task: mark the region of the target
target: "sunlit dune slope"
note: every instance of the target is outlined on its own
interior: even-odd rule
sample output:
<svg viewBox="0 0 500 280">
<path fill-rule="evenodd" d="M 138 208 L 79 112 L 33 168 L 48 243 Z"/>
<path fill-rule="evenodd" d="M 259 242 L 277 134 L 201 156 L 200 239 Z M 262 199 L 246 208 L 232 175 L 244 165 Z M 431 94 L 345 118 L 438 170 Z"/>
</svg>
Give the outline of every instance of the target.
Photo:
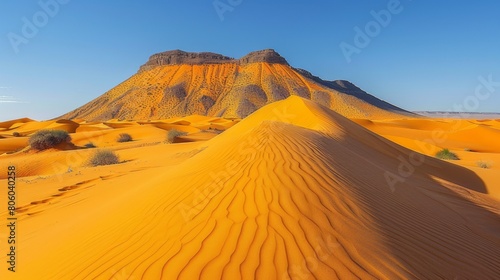
<svg viewBox="0 0 500 280">
<path fill-rule="evenodd" d="M 369 131 L 324 107 L 298 97 L 290 98 L 264 107 L 222 134 L 207 142 L 205 149 L 178 165 L 135 172 L 118 177 L 102 176 L 96 180 L 82 183 L 86 187 L 54 204 L 40 205 L 36 214 L 19 218 L 23 227 L 19 242 L 19 272 L 14 275 L 19 279 L 340 279 L 496 279 L 500 274 L 497 262 L 500 255 L 500 209 L 497 201 L 484 194 L 482 182 L 475 174 L 461 167 L 425 156 L 410 177 L 396 185 L 388 184 L 385 174 L 389 172 L 398 173 L 399 157 L 408 158 L 412 152 Z M 113 168 L 126 169 L 134 162 L 104 168 L 108 173 Z"/>
<path fill-rule="evenodd" d="M 100 147 L 108 147 L 116 144 L 118 136 L 123 133 L 129 134 L 134 138 L 143 140 L 147 139 L 164 141 L 166 136 L 166 131 L 174 129 L 189 134 L 178 138 L 184 142 L 201 141 L 205 141 L 213 138 L 216 134 L 229 128 L 240 121 L 237 119 L 225 119 L 214 117 L 210 117 L 193 115 L 187 117 L 167 119 L 152 121 L 130 121 L 113 119 L 103 122 L 70 121 L 65 119 L 46 121 L 36 121 L 28 119 L 23 119 L 23 121 L 15 120 L 2 123 L 5 128 L 0 131 L 0 155 L 5 154 L 12 154 L 28 148 L 28 140 L 31 135 L 40 130 L 46 129 L 53 130 L 63 130 L 69 132 L 75 146 L 72 149 L 78 149 L 85 148 L 84 145 L 91 143 Z M 32 157 L 30 160 L 24 160 L 24 164 L 33 165 Z M 0 175 L 0 179 L 5 177 L 5 175 Z M 0 167 L 4 166 L 0 162 Z M 47 166 L 42 166 L 42 168 L 47 168 Z M 31 156 L 31 154 L 25 156 Z"/>
<path fill-rule="evenodd" d="M 147 63 L 141 67 L 139 72 L 103 95 L 77 109 L 62 116 L 66 119 L 81 118 L 89 120 L 106 120 L 114 118 L 131 119 L 159 119 L 196 114 L 210 116 L 243 118 L 265 105 L 292 96 L 298 96 L 315 101 L 338 112 L 344 116 L 362 118 L 376 118 L 399 117 L 410 113 L 368 94 L 347 81 L 326 82 L 303 70 L 292 68 L 283 57 L 270 49 L 250 54 L 239 60 L 231 59 L 214 54 L 207 55 L 174 51 L 153 55 Z M 184 57 L 191 55 L 191 59 Z"/>
<path fill-rule="evenodd" d="M 16 152 L 28 146 L 28 136 L 39 130 L 46 129 L 59 129 L 67 131 L 71 133 L 75 132 L 78 124 L 72 121 L 66 120 L 58 120 L 39 122 L 26 118 L 14 120 L 0 123 L 0 154 Z M 5 177 L 0 175 L 1 178 Z"/>
<path fill-rule="evenodd" d="M 2 122 L 0 122 L 0 131 L 4 130 L 5 129 L 13 128 L 17 126 L 21 125 L 25 123 L 34 121 L 28 118 L 20 118 L 22 119 L 18 119 Z"/>
<path fill-rule="evenodd" d="M 475 120 L 453 119 L 413 119 L 388 120 L 376 120 L 356 119 L 354 121 L 376 133 L 394 142 L 420 153 L 435 157 L 436 153 L 444 149 L 448 149 L 458 156 L 459 160 L 451 161 L 455 164 L 465 167 L 479 175 L 484 182 L 487 193 L 500 201 L 500 122 L 496 120 Z"/>
</svg>

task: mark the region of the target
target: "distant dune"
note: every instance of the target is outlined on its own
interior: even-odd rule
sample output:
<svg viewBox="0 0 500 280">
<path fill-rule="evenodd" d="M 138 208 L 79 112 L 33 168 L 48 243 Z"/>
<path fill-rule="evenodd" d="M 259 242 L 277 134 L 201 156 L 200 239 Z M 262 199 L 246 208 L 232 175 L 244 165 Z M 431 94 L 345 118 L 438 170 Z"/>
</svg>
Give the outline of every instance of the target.
<svg viewBox="0 0 500 280">
<path fill-rule="evenodd" d="M 473 119 L 477 120 L 492 119 L 500 119 L 500 113 L 488 113 L 466 112 L 450 112 L 430 111 L 420 111 L 416 112 L 413 112 L 416 114 L 429 117 L 436 118 L 443 118 L 466 119 Z"/>
<path fill-rule="evenodd" d="M 324 81 L 304 70 L 292 68 L 285 59 L 273 50 L 264 50 L 251 53 L 239 59 L 235 59 L 212 53 L 189 53 L 177 50 L 152 55 L 137 73 L 116 87 L 90 102 L 60 117 L 66 119 L 84 119 L 90 121 L 102 121 L 115 118 L 140 120 L 172 118 L 195 114 L 209 116 L 222 117 L 243 118 L 267 104 L 293 96 L 297 96 L 311 100 L 330 108 L 347 117 L 366 118 L 382 118 L 399 117 L 413 114 L 366 93 L 347 81 Z"/>
<path fill-rule="evenodd" d="M 384 120 L 360 119 L 350 120 L 322 105 L 298 96 L 290 96 L 284 100 L 265 105 L 241 121 L 196 116 L 152 122 L 110 120 L 103 124 L 74 121 L 78 126 L 73 136 L 78 146 L 94 141 L 119 153 L 123 163 L 98 168 L 85 166 L 83 160 L 92 149 L 72 150 L 52 150 L 38 153 L 18 152 L 0 157 L 0 168 L 7 164 L 18 164 L 25 170 L 39 165 L 19 180 L 19 223 L 23 226 L 19 238 L 19 270 L 12 279 L 350 279 L 499 279 L 500 269 L 497 263 L 500 256 L 500 201 L 492 187 L 498 189 L 498 165 L 484 172 L 414 152 L 408 139 L 419 139 L 434 131 L 452 128 L 458 132 L 443 144 L 458 145 L 460 139 L 471 139 L 480 133 L 500 140 L 500 122 L 464 122 L 459 126 L 439 120 L 409 118 Z M 205 141 L 163 145 L 164 129 L 184 127 L 190 134 L 199 133 L 191 129 L 209 130 L 215 123 L 227 130 Z M 406 178 L 394 187 L 388 183 L 386 172 L 398 173 L 402 160 L 416 158 L 420 159 Z M 488 149 L 483 155 L 500 158 L 496 144 L 479 140 L 475 143 Z M 131 133 L 136 141 L 116 144 L 115 136 L 121 132 Z M 73 163 L 71 172 L 54 168 L 52 162 L 67 163 L 69 158 Z M 391 136 L 400 140 L 407 148 L 390 141 Z M 39 161 L 36 166 L 26 162 L 30 157 Z M 0 219 L 6 219 L 6 209 L 1 208 Z M 13 132 L 7 128 L 2 135 Z"/>
</svg>

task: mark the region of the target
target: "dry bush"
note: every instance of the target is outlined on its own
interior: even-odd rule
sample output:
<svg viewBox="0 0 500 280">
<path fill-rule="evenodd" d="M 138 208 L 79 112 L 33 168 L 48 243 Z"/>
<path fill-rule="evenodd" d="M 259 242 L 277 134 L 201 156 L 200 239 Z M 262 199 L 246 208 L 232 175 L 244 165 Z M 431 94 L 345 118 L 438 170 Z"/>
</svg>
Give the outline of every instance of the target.
<svg viewBox="0 0 500 280">
<path fill-rule="evenodd" d="M 478 167 L 485 169 L 487 169 L 491 168 L 491 163 L 484 161 L 479 161 L 476 163 Z"/>
<path fill-rule="evenodd" d="M 43 150 L 55 147 L 59 144 L 64 143 L 71 143 L 71 138 L 67 132 L 63 130 L 41 130 L 33 134 L 29 139 L 29 143 L 32 148 L 38 150 Z"/>
<path fill-rule="evenodd" d="M 117 142 L 128 142 L 132 141 L 132 137 L 131 135 L 126 133 L 123 133 L 118 136 Z"/>
<path fill-rule="evenodd" d="M 187 135 L 187 132 L 180 131 L 175 129 L 172 129 L 168 131 L 167 134 L 166 142 L 169 143 L 174 143 L 175 139 L 179 136 L 182 136 Z"/>
<path fill-rule="evenodd" d="M 91 158 L 90 159 L 90 165 L 93 166 L 99 166 L 117 164 L 119 163 L 119 159 L 118 155 L 114 152 L 110 150 L 100 150 L 96 152 L 95 152 Z"/>
</svg>

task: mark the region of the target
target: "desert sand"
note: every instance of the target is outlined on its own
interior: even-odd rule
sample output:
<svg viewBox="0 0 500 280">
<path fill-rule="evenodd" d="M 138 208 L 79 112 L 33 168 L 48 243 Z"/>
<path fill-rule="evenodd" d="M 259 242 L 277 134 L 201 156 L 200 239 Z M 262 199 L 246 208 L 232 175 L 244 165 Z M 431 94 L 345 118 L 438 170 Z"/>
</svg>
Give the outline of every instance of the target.
<svg viewBox="0 0 500 280">
<path fill-rule="evenodd" d="M 500 120 L 483 121 L 418 118 L 393 115 L 389 118 L 369 119 L 353 116 L 349 119 L 317 103 L 292 95 L 285 100 L 266 105 L 244 119 L 228 119 L 195 115 L 154 121 L 120 120 L 115 119 L 102 122 L 62 119 L 43 122 L 23 119 L 0 123 L 0 171 L 14 164 L 18 170 L 18 272 L 10 275 L 6 269 L 0 270 L 0 279 L 360 279 L 498 279 L 500 275 L 500 127 Z M 29 135 L 43 128 L 63 129 L 70 132 L 73 142 L 50 150 L 36 152 L 27 147 Z M 100 147 L 117 151 L 121 164 L 91 168 L 87 162 L 91 154 Z M 434 158 L 435 151 L 448 147 L 461 158 L 457 162 Z M 164 143 L 166 131 L 174 128 L 188 132 L 172 145 Z M 120 133 L 129 133 L 135 141 L 117 144 L 116 139 Z M 477 161 L 489 162 L 489 168 L 478 168 Z M 389 182 L 387 173 L 399 177 L 396 183 Z M 6 220 L 7 210 L 1 206 L 0 219 Z M 3 171 L 0 175 L 0 185 L 8 185 Z M 0 235 L 4 241 L 8 233 L 2 226 Z M 400 170 L 403 162 L 410 162 L 410 168 Z M 6 205 L 6 196 L 0 196 L 0 205 Z M 84 148 L 88 142 L 94 143 L 97 148 Z"/>
</svg>

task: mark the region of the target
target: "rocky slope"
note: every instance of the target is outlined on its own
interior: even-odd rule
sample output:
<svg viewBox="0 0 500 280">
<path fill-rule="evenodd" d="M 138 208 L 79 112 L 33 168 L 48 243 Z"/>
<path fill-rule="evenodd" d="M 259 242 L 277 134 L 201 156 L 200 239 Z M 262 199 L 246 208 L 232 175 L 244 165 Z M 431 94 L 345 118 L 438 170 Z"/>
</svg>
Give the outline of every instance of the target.
<svg viewBox="0 0 500 280">
<path fill-rule="evenodd" d="M 77 118 L 92 121 L 99 121 L 116 118 L 127 119 L 158 119 L 190 115 L 194 114 L 210 116 L 243 118 L 265 105 L 292 96 L 298 96 L 317 102 L 334 110 L 345 116 L 355 118 L 387 118 L 396 117 L 410 113 L 368 94 L 347 81 L 325 81 L 304 70 L 292 68 L 283 57 L 273 50 L 269 49 L 250 53 L 240 59 L 236 59 L 213 53 L 191 53 L 178 50 L 155 54 L 130 78 L 106 93 L 81 107 L 62 116 L 67 119 Z"/>
</svg>

